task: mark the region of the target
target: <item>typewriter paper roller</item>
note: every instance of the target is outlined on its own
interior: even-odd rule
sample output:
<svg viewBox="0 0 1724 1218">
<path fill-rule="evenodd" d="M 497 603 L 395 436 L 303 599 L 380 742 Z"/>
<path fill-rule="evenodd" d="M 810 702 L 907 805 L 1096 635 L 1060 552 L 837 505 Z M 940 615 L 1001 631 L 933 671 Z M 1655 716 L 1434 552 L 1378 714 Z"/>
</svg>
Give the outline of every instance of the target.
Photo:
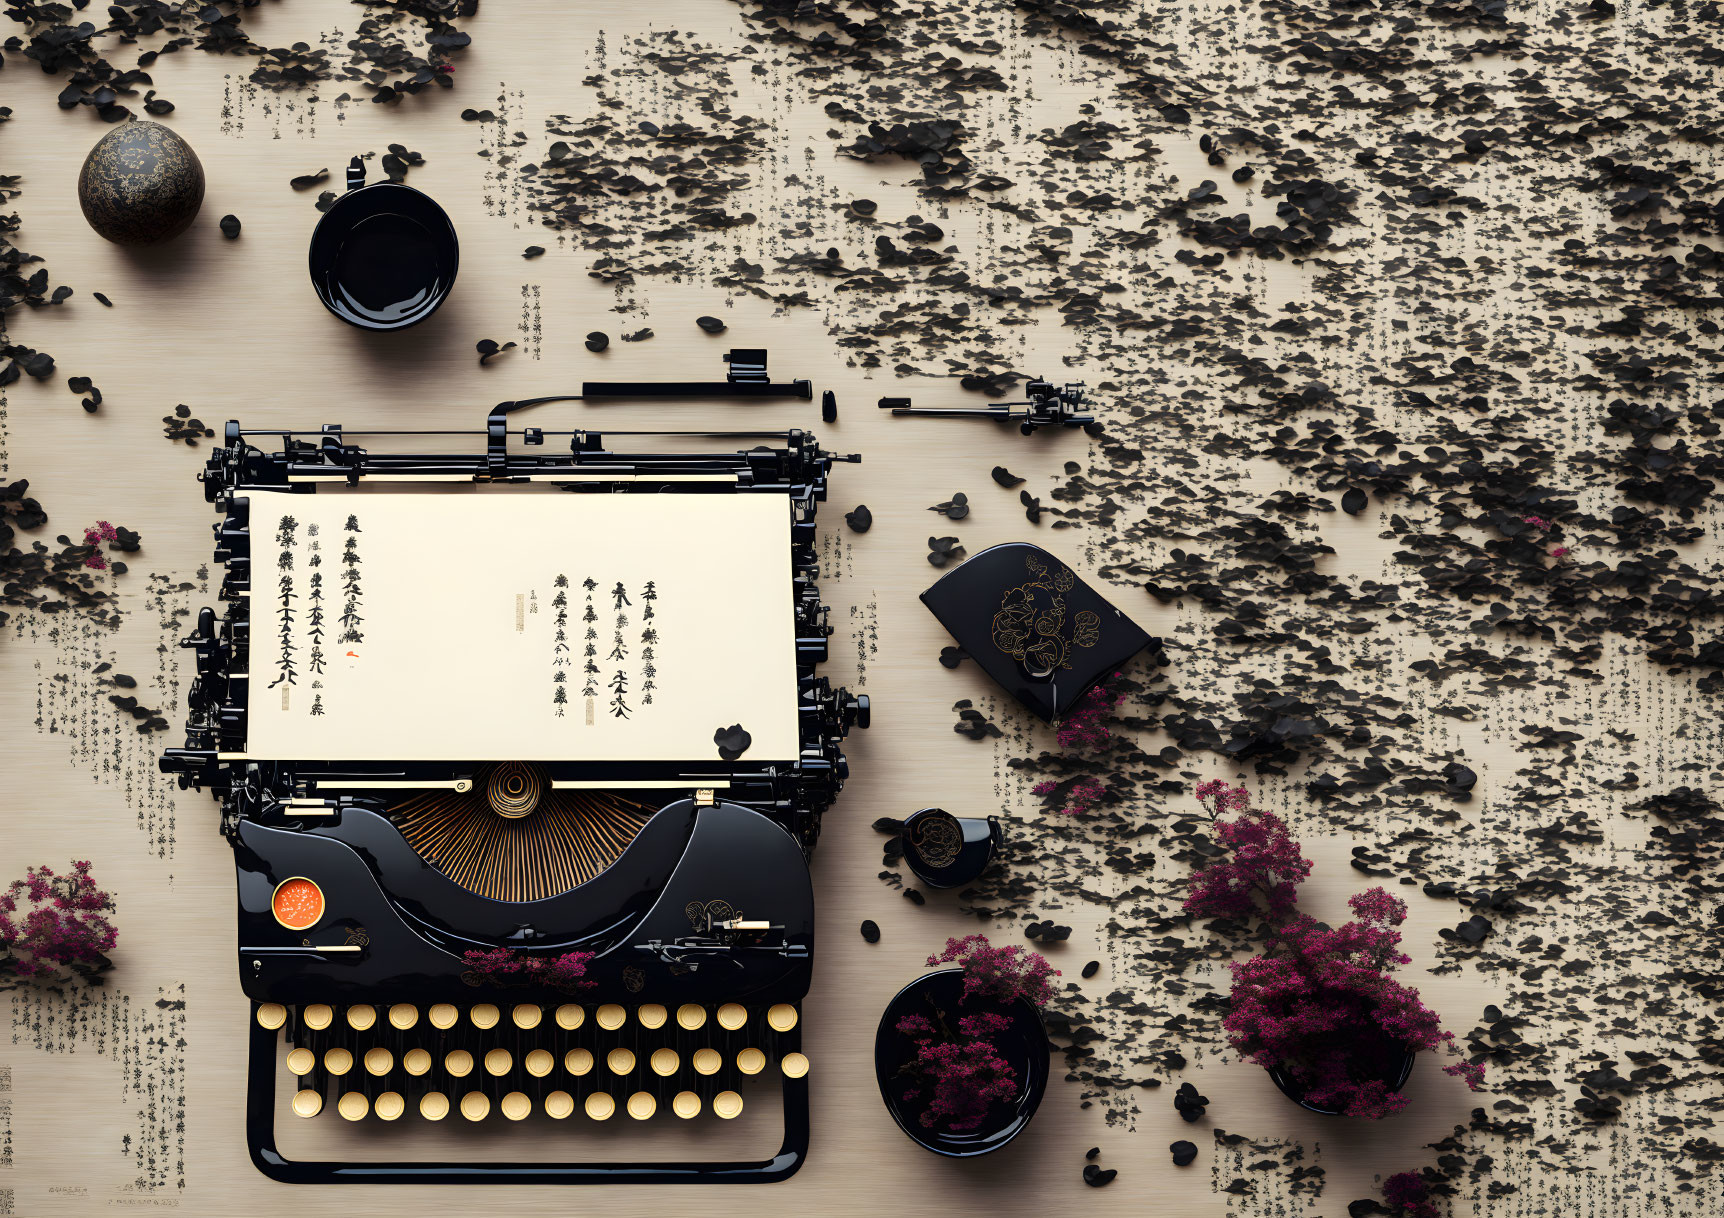
<svg viewBox="0 0 1724 1218">
<path fill-rule="evenodd" d="M 716 761 L 715 730 L 738 723 L 751 735 L 748 761 L 792 761 L 799 752 L 789 510 L 774 496 L 541 495 L 349 494 L 325 491 L 315 496 L 256 494 L 251 502 L 259 570 L 252 595 L 253 670 L 248 695 L 248 757 L 276 759 L 635 761 Z M 313 639 L 309 582 L 321 572 L 321 635 Z M 656 635 L 648 677 L 640 635 L 649 622 Z M 346 584 L 359 588 L 350 624 Z"/>
</svg>

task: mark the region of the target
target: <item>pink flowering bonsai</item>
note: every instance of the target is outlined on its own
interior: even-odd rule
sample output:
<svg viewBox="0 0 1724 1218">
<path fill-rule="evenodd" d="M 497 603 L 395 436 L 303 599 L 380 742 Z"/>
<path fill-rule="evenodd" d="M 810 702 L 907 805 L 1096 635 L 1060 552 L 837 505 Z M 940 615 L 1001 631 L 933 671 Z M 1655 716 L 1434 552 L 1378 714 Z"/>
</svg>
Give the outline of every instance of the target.
<svg viewBox="0 0 1724 1218">
<path fill-rule="evenodd" d="M 89 861 L 74 861 L 70 872 L 60 876 L 47 866 L 29 868 L 24 879 L 14 880 L 0 896 L 0 987 L 23 980 L 42 982 L 75 977 L 96 985 L 113 964 L 106 955 L 117 943 L 117 930 L 104 915 L 114 911 L 113 899 L 91 878 Z"/>
<path fill-rule="evenodd" d="M 1407 906 L 1379 886 L 1349 898 L 1355 919 L 1335 929 L 1296 911 L 1297 887 L 1312 870 L 1284 823 L 1271 813 L 1252 807 L 1246 790 L 1216 780 L 1199 785 L 1197 795 L 1225 852 L 1195 873 L 1184 906 L 1188 915 L 1258 921 L 1265 947 L 1260 956 L 1230 965 L 1234 978 L 1229 1011 L 1222 1021 L 1234 1050 L 1259 1065 L 1284 1072 L 1312 1106 L 1376 1120 L 1405 1108 L 1406 1097 L 1391 1087 L 1394 1068 L 1406 1052 L 1457 1046 L 1418 993 L 1389 974 L 1411 959 L 1399 950 Z M 1463 1060 L 1443 1068 L 1477 1090 L 1482 1088 L 1483 1066 Z"/>
<path fill-rule="evenodd" d="M 910 1041 L 915 1052 L 898 1070 L 911 1081 L 900 1097 L 906 1101 L 922 1101 L 925 1106 L 917 1119 L 924 1127 L 964 1133 L 981 1125 L 996 1105 L 1014 1100 L 1020 1089 L 1018 1070 L 1004 1056 L 995 1038 L 1011 1030 L 1014 1021 L 1007 1015 L 988 1010 L 959 1015 L 931 1006 L 931 1013 L 902 1016 L 895 1029 Z M 928 965 L 958 963 L 964 972 L 960 1006 L 975 1001 L 1009 1006 L 1023 1000 L 1039 1007 L 1052 997 L 1051 977 L 1059 974 L 1042 955 L 1018 946 L 995 948 L 983 934 L 948 939 L 944 950 L 928 958 Z"/>
<path fill-rule="evenodd" d="M 542 985 L 570 993 L 592 988 L 596 983 L 585 979 L 585 972 L 596 954 L 588 952 L 572 952 L 552 957 L 530 955 L 504 947 L 487 950 L 469 950 L 462 955 L 470 973 L 464 975 L 464 980 L 471 978 L 469 984 L 522 985 Z"/>
</svg>

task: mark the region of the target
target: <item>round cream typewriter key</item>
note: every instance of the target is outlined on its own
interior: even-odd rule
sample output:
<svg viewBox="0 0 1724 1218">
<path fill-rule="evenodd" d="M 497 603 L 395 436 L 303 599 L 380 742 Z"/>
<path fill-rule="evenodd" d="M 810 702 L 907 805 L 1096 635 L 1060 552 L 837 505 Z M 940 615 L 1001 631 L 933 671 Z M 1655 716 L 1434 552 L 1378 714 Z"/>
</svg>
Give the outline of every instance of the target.
<svg viewBox="0 0 1724 1218">
<path fill-rule="evenodd" d="M 608 1031 L 614 1031 L 620 1029 L 626 1021 L 626 1011 L 622 1006 L 615 1004 L 603 1004 L 596 1010 L 596 1018 L 600 1027 Z"/>
<path fill-rule="evenodd" d="M 305 1006 L 301 1011 L 301 1018 L 307 1028 L 320 1031 L 328 1028 L 333 1020 L 333 1008 L 326 1004 L 317 1003 Z"/>
<path fill-rule="evenodd" d="M 550 1093 L 545 1097 L 545 1111 L 547 1116 L 557 1120 L 564 1120 L 573 1113 L 575 1105 L 572 1097 L 567 1091 L 558 1090 Z"/>
<path fill-rule="evenodd" d="M 409 1030 L 418 1024 L 419 1013 L 415 1005 L 402 1003 L 392 1005 L 389 1009 L 388 1018 L 390 1025 L 398 1030 Z"/>
<path fill-rule="evenodd" d="M 543 1049 L 534 1049 L 528 1053 L 524 1059 L 525 1069 L 534 1077 L 542 1078 L 548 1075 L 554 1067 L 555 1059 L 551 1053 Z"/>
<path fill-rule="evenodd" d="M 367 1050 L 363 1059 L 364 1067 L 369 1074 L 378 1077 L 385 1075 L 392 1069 L 394 1064 L 393 1055 L 389 1049 L 378 1046 Z"/>
<path fill-rule="evenodd" d="M 295 1093 L 292 1102 L 293 1112 L 298 1116 L 307 1118 L 316 1116 L 323 1108 L 323 1098 L 320 1092 L 313 1090 L 305 1089 Z"/>
<path fill-rule="evenodd" d="M 427 1017 L 433 1027 L 439 1030 L 447 1030 L 453 1027 L 457 1021 L 459 1013 L 457 1008 L 453 1004 L 443 1003 L 433 1004 L 428 1010 Z"/>
<path fill-rule="evenodd" d="M 535 1004 L 519 1004 L 514 1006 L 511 1012 L 512 1021 L 517 1028 L 524 1030 L 530 1030 L 539 1026 L 543 1013 L 541 1008 Z"/>
<path fill-rule="evenodd" d="M 677 1019 L 679 1026 L 688 1031 L 698 1030 L 705 1025 L 707 1018 L 707 1013 L 704 1007 L 696 1004 L 683 1004 L 678 1008 Z"/>
<path fill-rule="evenodd" d="M 691 1119 L 699 1115 L 701 1108 L 701 1101 L 698 1095 L 691 1091 L 682 1091 L 677 1094 L 672 1101 L 672 1109 L 679 1118 L 686 1119 Z"/>
<path fill-rule="evenodd" d="M 733 1119 L 741 1113 L 743 1106 L 743 1099 L 737 1092 L 727 1090 L 720 1093 L 713 1098 L 713 1112 L 721 1118 L 727 1120 Z"/>
<path fill-rule="evenodd" d="M 774 1030 L 782 1033 L 792 1030 L 798 1022 L 798 1012 L 794 1006 L 782 1003 L 771 1006 L 767 1013 L 767 1021 Z"/>
<path fill-rule="evenodd" d="M 275 1030 L 280 1028 L 284 1025 L 287 1015 L 286 1007 L 277 1003 L 264 1003 L 258 1007 L 256 1017 L 258 1024 L 268 1030 Z"/>
<path fill-rule="evenodd" d="M 523 1093 L 519 1091 L 511 1091 L 502 1097 L 499 1106 L 501 1111 L 506 1118 L 512 1121 L 519 1121 L 524 1119 L 531 1113 L 532 1105 L 531 1100 Z"/>
<path fill-rule="evenodd" d="M 458 1078 L 467 1076 L 471 1072 L 474 1063 L 472 1055 L 467 1050 L 457 1049 L 451 1051 L 446 1055 L 444 1063 L 445 1070 L 452 1076 Z"/>
<path fill-rule="evenodd" d="M 721 1027 L 727 1030 L 734 1031 L 743 1027 L 747 1020 L 748 1014 L 746 1008 L 739 1004 L 727 1003 L 719 1007 L 717 1013 L 717 1019 Z"/>
<path fill-rule="evenodd" d="M 498 1007 L 492 1004 L 477 1004 L 470 1009 L 469 1015 L 474 1026 L 482 1030 L 488 1030 L 496 1026 L 500 1018 L 500 1012 Z"/>
<path fill-rule="evenodd" d="M 460 1111 L 462 1116 L 473 1123 L 483 1120 L 490 1112 L 490 1101 L 485 1095 L 479 1092 L 467 1092 L 460 1101 Z"/>
<path fill-rule="evenodd" d="M 589 1050 L 582 1048 L 576 1048 L 568 1051 L 564 1059 L 564 1065 L 566 1070 L 573 1075 L 582 1076 L 587 1074 L 593 1069 L 594 1061 L 593 1055 Z"/>
<path fill-rule="evenodd" d="M 631 1095 L 627 1102 L 627 1109 L 630 1116 L 637 1120 L 646 1120 L 654 1115 L 657 1107 L 655 1098 L 649 1092 L 641 1091 Z"/>
<path fill-rule="evenodd" d="M 555 1014 L 555 1019 L 558 1027 L 564 1030 L 575 1030 L 583 1025 L 585 1017 L 585 1012 L 583 1007 L 577 1004 L 563 1004 L 558 1007 Z"/>
<path fill-rule="evenodd" d="M 760 1073 L 765 1065 L 765 1055 L 760 1049 L 751 1047 L 740 1051 L 737 1056 L 737 1067 L 744 1075 L 755 1075 Z"/>
<path fill-rule="evenodd" d="M 650 1064 L 654 1073 L 662 1077 L 669 1077 L 677 1071 L 679 1064 L 679 1056 L 675 1050 L 667 1047 L 662 1047 L 653 1052 L 650 1059 Z"/>
<path fill-rule="evenodd" d="M 596 1120 L 606 1120 L 614 1114 L 616 1106 L 614 1099 L 608 1094 L 603 1092 L 594 1092 L 586 1097 L 584 1104 L 584 1110 L 589 1117 Z"/>
<path fill-rule="evenodd" d="M 373 1027 L 376 1021 L 377 1014 L 375 1006 L 365 1005 L 348 1007 L 346 1014 L 346 1021 L 351 1028 L 358 1031 L 366 1031 Z"/>
<path fill-rule="evenodd" d="M 644 1004 L 637 1009 L 637 1017 L 641 1025 L 650 1030 L 656 1030 L 664 1025 L 668 1016 L 667 1008 L 658 1004 Z"/>
<path fill-rule="evenodd" d="M 405 1113 L 405 1098 L 397 1092 L 387 1091 L 380 1094 L 373 1105 L 374 1111 L 378 1118 L 385 1121 L 394 1121 Z"/>
<path fill-rule="evenodd" d="M 500 1077 L 508 1073 L 513 1065 L 513 1059 L 509 1050 L 500 1047 L 489 1050 L 485 1055 L 484 1064 L 487 1073 L 495 1077 Z"/>
<path fill-rule="evenodd" d="M 695 1070 L 703 1076 L 709 1076 L 715 1074 L 722 1066 L 722 1057 L 717 1051 L 709 1047 L 704 1047 L 697 1050 L 692 1056 L 691 1062 Z"/>
<path fill-rule="evenodd" d="M 370 1112 L 370 1103 L 363 1094 L 356 1092 L 347 1092 L 342 1095 L 338 1102 L 337 1109 L 340 1115 L 347 1120 L 356 1122 L 361 1120 Z"/>
<path fill-rule="evenodd" d="M 781 1062 L 781 1069 L 785 1076 L 794 1079 L 805 1077 L 809 1071 L 810 1065 L 809 1059 L 803 1054 L 799 1052 L 793 1052 L 784 1056 Z"/>
<path fill-rule="evenodd" d="M 634 1069 L 636 1062 L 635 1054 L 627 1048 L 618 1047 L 609 1051 L 606 1058 L 607 1065 L 611 1072 L 618 1075 L 626 1074 Z"/>
<path fill-rule="evenodd" d="M 403 1055 L 402 1062 L 403 1067 L 410 1076 L 417 1077 L 425 1075 L 431 1068 L 433 1061 L 429 1052 L 422 1048 L 414 1048 L 409 1050 Z"/>
<path fill-rule="evenodd" d="M 420 1115 L 427 1120 L 436 1121 L 441 1120 L 449 1113 L 450 1105 L 448 1097 L 439 1092 L 427 1092 L 421 1099 L 419 1103 Z"/>
<path fill-rule="evenodd" d="M 290 1072 L 296 1076 L 303 1076 L 307 1074 L 316 1066 L 316 1055 L 308 1048 L 300 1047 L 292 1050 L 287 1054 L 286 1065 Z"/>
<path fill-rule="evenodd" d="M 324 1058 L 324 1064 L 329 1073 L 339 1077 L 347 1074 L 353 1066 L 353 1056 L 346 1048 L 335 1047 L 326 1051 Z"/>
</svg>

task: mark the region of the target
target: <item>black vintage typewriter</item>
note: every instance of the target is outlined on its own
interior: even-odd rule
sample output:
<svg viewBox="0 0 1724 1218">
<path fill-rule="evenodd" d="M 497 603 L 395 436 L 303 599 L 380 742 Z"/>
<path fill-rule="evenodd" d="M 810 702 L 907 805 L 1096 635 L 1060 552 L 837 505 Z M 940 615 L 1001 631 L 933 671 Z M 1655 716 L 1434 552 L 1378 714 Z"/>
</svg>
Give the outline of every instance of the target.
<svg viewBox="0 0 1724 1218">
<path fill-rule="evenodd" d="M 369 447 L 408 432 L 246 431 L 231 421 L 200 479 L 225 516 L 215 527 L 225 615 L 205 609 L 184 645 L 197 653 L 185 748 L 167 750 L 161 768 L 219 796 L 238 875 L 238 972 L 253 1003 L 246 1130 L 253 1162 L 274 1180 L 307 1183 L 560 1183 L 769 1182 L 795 1173 L 809 1145 L 808 1083 L 799 1004 L 809 988 L 815 933 L 807 856 L 846 773 L 842 738 L 869 720 L 869 704 L 817 675 L 831 629 L 816 586 L 815 517 L 835 457 L 802 432 L 646 433 L 721 451 L 612 453 L 598 433 L 511 429 L 509 414 L 532 401 L 493 409 L 482 437 L 482 452 L 416 454 Z M 341 1146 L 394 1145 L 415 1124 L 444 1143 L 465 1128 L 493 1147 L 534 1121 L 568 1143 L 551 1161 L 289 1158 L 277 1137 L 289 1113 L 342 1127 Z M 776 1155 L 736 1161 L 591 1161 L 618 1127 L 737 1128 L 742 1109 L 777 1093 L 784 1133 Z M 566 437 L 568 450 L 541 456 L 520 451 Z"/>
</svg>

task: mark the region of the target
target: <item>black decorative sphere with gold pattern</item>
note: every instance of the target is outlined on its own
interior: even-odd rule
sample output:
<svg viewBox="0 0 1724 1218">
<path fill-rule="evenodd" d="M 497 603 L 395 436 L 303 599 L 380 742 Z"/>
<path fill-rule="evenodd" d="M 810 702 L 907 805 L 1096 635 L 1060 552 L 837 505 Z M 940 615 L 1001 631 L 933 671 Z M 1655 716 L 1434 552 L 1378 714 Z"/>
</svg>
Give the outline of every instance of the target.
<svg viewBox="0 0 1724 1218">
<path fill-rule="evenodd" d="M 93 229 L 108 241 L 124 245 L 147 245 L 166 241 L 182 233 L 196 217 L 204 197 L 205 179 L 200 161 L 187 142 L 169 128 L 154 122 L 135 120 L 123 124 L 104 135 L 91 150 L 79 175 L 78 192 L 83 214 Z"/>
</svg>

